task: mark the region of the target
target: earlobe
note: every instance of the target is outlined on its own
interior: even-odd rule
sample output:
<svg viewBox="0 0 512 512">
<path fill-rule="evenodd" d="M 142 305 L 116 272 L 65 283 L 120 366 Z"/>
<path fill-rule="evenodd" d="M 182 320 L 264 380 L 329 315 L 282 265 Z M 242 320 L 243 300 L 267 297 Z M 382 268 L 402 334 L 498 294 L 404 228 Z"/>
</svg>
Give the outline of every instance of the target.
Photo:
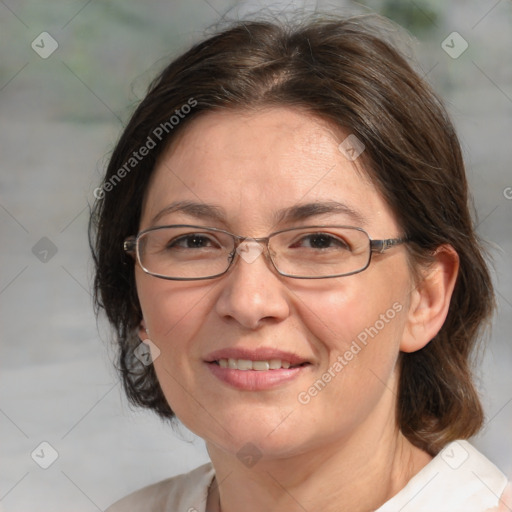
<svg viewBox="0 0 512 512">
<path fill-rule="evenodd" d="M 143 318 L 140 323 L 139 326 L 138 335 L 141 341 L 142 340 L 147 339 L 149 335 L 149 329 L 148 329 L 144 318 Z"/>
<path fill-rule="evenodd" d="M 403 337 L 399 349 L 404 352 L 414 352 L 422 348 L 437 335 L 447 316 L 453 291 L 456 283 L 459 267 L 459 256 L 453 247 L 447 244 L 439 247 L 434 254 L 435 261 L 425 269 L 424 274 L 411 293 L 409 310 Z"/>
</svg>

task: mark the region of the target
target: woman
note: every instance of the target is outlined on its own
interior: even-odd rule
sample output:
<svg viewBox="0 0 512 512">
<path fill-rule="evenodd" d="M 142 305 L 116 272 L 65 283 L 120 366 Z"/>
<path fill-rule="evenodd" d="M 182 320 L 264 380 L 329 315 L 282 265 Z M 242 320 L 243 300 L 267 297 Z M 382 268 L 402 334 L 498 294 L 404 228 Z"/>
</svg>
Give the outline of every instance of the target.
<svg viewBox="0 0 512 512">
<path fill-rule="evenodd" d="M 132 117 L 112 155 L 93 215 L 97 300 L 117 332 L 122 380 L 131 402 L 155 410 L 163 419 L 176 417 L 205 441 L 212 463 L 132 494 L 108 510 L 259 511 L 482 511 L 498 505 L 507 480 L 500 471 L 465 440 L 480 430 L 484 414 L 472 381 L 469 359 L 481 328 L 493 309 L 492 285 L 468 212 L 467 184 L 458 140 L 438 98 L 365 17 L 341 20 L 313 20 L 293 26 L 267 22 L 240 23 L 199 44 L 171 63 L 160 75 Z"/>
</svg>

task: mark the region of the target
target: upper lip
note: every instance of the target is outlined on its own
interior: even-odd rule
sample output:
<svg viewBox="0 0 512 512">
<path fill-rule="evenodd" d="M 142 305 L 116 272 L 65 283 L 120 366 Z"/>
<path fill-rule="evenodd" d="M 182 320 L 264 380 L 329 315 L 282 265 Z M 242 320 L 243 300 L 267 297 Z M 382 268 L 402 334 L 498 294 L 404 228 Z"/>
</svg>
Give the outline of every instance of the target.
<svg viewBox="0 0 512 512">
<path fill-rule="evenodd" d="M 242 348 L 226 348 L 215 351 L 206 356 L 205 361 L 211 363 L 223 359 L 242 359 L 256 361 L 266 361 L 274 359 L 278 359 L 282 361 L 286 361 L 293 365 L 298 365 L 309 362 L 308 360 L 293 353 L 275 349 L 268 347 L 261 347 L 256 349 Z"/>
</svg>

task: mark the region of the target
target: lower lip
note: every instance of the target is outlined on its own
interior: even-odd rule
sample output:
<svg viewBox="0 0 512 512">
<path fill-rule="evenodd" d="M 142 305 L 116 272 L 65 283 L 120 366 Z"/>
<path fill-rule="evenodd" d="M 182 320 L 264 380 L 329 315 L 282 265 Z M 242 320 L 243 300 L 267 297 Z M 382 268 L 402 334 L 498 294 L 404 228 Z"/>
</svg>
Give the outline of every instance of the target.
<svg viewBox="0 0 512 512">
<path fill-rule="evenodd" d="M 208 367 L 215 377 L 224 382 L 238 389 L 250 391 L 260 391 L 275 388 L 295 378 L 301 373 L 305 371 L 309 365 L 302 366 L 286 369 L 265 370 L 261 371 L 255 370 L 241 370 L 224 368 L 215 363 L 207 363 Z"/>
</svg>

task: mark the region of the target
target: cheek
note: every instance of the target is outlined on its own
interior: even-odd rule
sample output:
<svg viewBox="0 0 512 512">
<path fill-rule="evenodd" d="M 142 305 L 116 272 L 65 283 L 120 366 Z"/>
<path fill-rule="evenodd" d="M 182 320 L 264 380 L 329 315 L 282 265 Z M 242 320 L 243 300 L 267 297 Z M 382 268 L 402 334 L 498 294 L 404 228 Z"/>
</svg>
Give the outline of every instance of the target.
<svg viewBox="0 0 512 512">
<path fill-rule="evenodd" d="M 211 309 L 211 298 L 212 286 L 205 286 L 204 283 L 196 284 L 188 282 L 184 283 L 160 280 L 144 274 L 137 277 L 137 290 L 146 326 L 149 331 L 149 337 L 159 348 L 165 360 L 172 362 L 190 355 L 190 342 L 205 320 L 209 308 Z"/>
<path fill-rule="evenodd" d="M 336 289 L 309 291 L 302 294 L 303 300 L 297 315 L 312 337 L 312 346 L 321 364 L 319 371 L 328 381 L 337 381 L 326 395 L 331 393 L 338 399 L 342 393 L 345 404 L 348 396 L 363 398 L 362 394 L 373 394 L 371 383 L 375 383 L 374 390 L 378 394 L 383 382 L 388 382 L 394 370 L 406 321 L 408 290 L 407 277 L 396 276 L 392 283 L 380 283 L 368 273 L 370 278 L 357 280 L 349 277 Z M 371 290 L 380 290 L 372 294 Z"/>
<path fill-rule="evenodd" d="M 405 303 L 407 286 L 382 285 L 370 279 L 365 283 L 356 280 L 361 274 L 342 279 L 346 279 L 337 286 L 323 289 L 310 289 L 301 291 L 301 300 L 298 304 L 297 315 L 312 333 L 325 345 L 325 349 L 342 351 L 356 338 L 363 343 L 367 337 L 374 337 L 380 333 L 385 331 L 396 334 L 403 326 L 404 315 L 401 313 L 407 309 Z M 372 290 L 380 291 L 372 294 Z"/>
<path fill-rule="evenodd" d="M 159 280 L 143 274 L 137 280 L 137 288 L 144 319 L 149 332 L 148 338 L 157 346 L 160 352 L 154 363 L 155 371 L 166 400 L 177 417 L 190 429 L 197 430 L 197 418 L 202 418 L 203 411 L 196 407 L 198 395 L 194 364 L 197 360 L 197 348 L 194 343 L 212 307 L 213 286 L 202 283 L 183 283 Z M 191 396 L 197 400 L 190 400 Z"/>
<path fill-rule="evenodd" d="M 400 287 L 392 286 L 385 287 L 379 286 L 380 294 L 365 294 L 363 290 L 372 289 L 367 287 L 351 287 L 348 281 L 336 291 L 303 294 L 303 303 L 297 314 L 312 336 L 314 349 L 321 365 L 309 387 L 302 388 L 299 401 L 310 416 L 324 418 L 326 431 L 350 430 L 365 420 L 372 411 L 379 408 L 378 404 L 387 404 L 388 408 L 392 408 L 393 393 L 387 393 L 394 385 L 396 363 L 399 353 L 399 346 L 405 322 L 407 286 Z"/>
</svg>

